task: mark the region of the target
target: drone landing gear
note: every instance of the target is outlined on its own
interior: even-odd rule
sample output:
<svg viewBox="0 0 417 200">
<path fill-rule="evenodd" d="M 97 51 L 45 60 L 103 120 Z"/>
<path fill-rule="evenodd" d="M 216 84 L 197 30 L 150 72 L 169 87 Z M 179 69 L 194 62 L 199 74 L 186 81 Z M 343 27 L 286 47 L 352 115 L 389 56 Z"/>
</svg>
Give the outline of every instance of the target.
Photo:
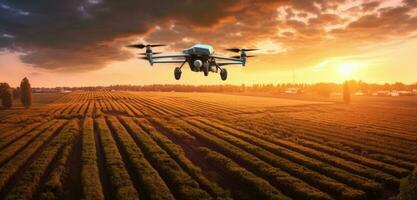
<svg viewBox="0 0 417 200">
<path fill-rule="evenodd" d="M 208 76 L 209 72 L 209 66 L 207 65 L 203 65 L 203 68 L 204 76 Z"/>
<path fill-rule="evenodd" d="M 227 74 L 228 74 L 226 69 L 225 68 L 221 68 L 215 61 L 214 64 L 216 67 L 216 73 L 219 69 L 220 71 L 220 75 L 222 80 L 225 81 L 227 78 Z"/>
<path fill-rule="evenodd" d="M 181 68 L 184 66 L 185 62 L 183 63 L 182 63 L 180 67 L 176 67 L 174 71 L 174 75 L 176 80 L 179 80 L 181 78 L 181 74 L 182 74 Z"/>
<path fill-rule="evenodd" d="M 180 67 L 176 67 L 174 71 L 174 75 L 176 80 L 179 80 L 181 77 L 182 72 Z"/>
<path fill-rule="evenodd" d="M 221 78 L 224 82 L 227 78 L 227 70 L 225 68 L 221 68 L 220 73 Z"/>
</svg>

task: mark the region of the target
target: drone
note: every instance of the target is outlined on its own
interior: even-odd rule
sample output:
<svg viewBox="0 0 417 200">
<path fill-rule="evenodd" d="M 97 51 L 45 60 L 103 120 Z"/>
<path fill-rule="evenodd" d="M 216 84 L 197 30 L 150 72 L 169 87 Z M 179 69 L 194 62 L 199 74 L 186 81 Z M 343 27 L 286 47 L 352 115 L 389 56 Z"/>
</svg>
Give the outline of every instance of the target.
<svg viewBox="0 0 417 200">
<path fill-rule="evenodd" d="M 214 54 L 214 49 L 212 46 L 204 44 L 197 44 L 187 49 L 184 49 L 181 54 L 162 54 L 159 52 L 153 52 L 151 47 L 156 47 L 167 46 L 163 44 L 134 44 L 126 46 L 128 47 L 142 49 L 146 48 L 146 53 L 139 53 L 144 57 L 138 57 L 148 61 L 152 67 L 154 63 L 180 63 L 181 65 L 175 68 L 174 72 L 174 76 L 176 80 L 180 80 L 182 72 L 181 69 L 187 62 L 192 72 L 203 72 L 205 76 L 208 76 L 209 72 L 217 73 L 220 72 L 220 77 L 224 82 L 227 78 L 228 74 L 226 68 L 222 68 L 222 66 L 229 65 L 239 65 L 246 66 L 246 59 L 249 57 L 255 57 L 246 54 L 246 52 L 258 50 L 259 49 L 246 49 L 234 48 L 224 49 L 227 51 L 238 53 L 240 52 L 240 55 L 231 57 L 220 56 Z M 160 58 L 172 58 L 177 60 L 172 60 L 162 59 Z M 222 62 L 218 62 L 215 60 L 222 60 Z"/>
</svg>

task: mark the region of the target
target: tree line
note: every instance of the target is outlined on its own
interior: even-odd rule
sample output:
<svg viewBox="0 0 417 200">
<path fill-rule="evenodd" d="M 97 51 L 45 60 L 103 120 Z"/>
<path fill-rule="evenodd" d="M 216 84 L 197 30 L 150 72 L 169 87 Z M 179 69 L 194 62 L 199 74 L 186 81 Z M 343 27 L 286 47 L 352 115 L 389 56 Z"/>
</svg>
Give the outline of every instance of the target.
<svg viewBox="0 0 417 200">
<path fill-rule="evenodd" d="M 31 106 L 32 102 L 32 95 L 31 86 L 29 81 L 25 76 L 25 78 L 21 80 L 20 87 L 15 88 L 11 88 L 9 84 L 7 83 L 0 83 L 0 97 L 3 109 L 4 108 L 11 108 L 13 105 L 13 100 L 20 98 L 22 104 L 25 108 L 29 108 Z"/>
<path fill-rule="evenodd" d="M 417 88 L 417 83 L 411 84 L 406 84 L 399 82 L 388 84 L 372 84 L 361 81 L 350 80 L 341 84 L 335 83 L 316 83 L 312 84 L 306 83 L 287 83 L 273 84 L 233 85 L 229 84 L 221 85 L 195 85 L 173 84 L 132 85 L 115 85 L 91 87 L 62 87 L 61 89 L 73 91 L 77 90 L 92 91 L 105 90 L 109 91 L 113 90 L 120 91 L 138 91 L 183 92 L 211 92 L 238 93 L 245 92 L 262 93 L 279 94 L 284 92 L 289 88 L 296 88 L 305 93 L 315 93 L 324 97 L 328 96 L 333 92 L 343 92 L 343 99 L 346 103 L 350 102 L 350 94 L 359 91 L 363 92 L 364 94 L 381 90 L 396 90 L 400 91 L 405 90 L 409 91 Z M 0 83 L 0 95 L 3 107 L 8 108 L 12 107 L 13 99 L 17 99 L 20 98 L 24 107 L 28 108 L 31 104 L 31 87 L 28 79 L 24 78 L 21 83 L 20 87 L 12 88 L 6 83 Z"/>
<path fill-rule="evenodd" d="M 311 84 L 307 83 L 289 83 L 273 84 L 233 85 L 229 84 L 223 85 L 194 85 L 172 84 L 163 84 L 141 85 L 112 85 L 105 87 L 102 86 L 98 87 L 65 87 L 66 90 L 106 90 L 129 91 L 154 91 L 169 92 L 173 91 L 180 92 L 247 92 L 274 93 L 281 93 L 290 88 L 295 88 L 303 90 L 305 92 L 313 92 L 318 94 L 321 96 L 326 96 L 333 92 L 342 92 L 344 87 L 349 87 L 351 93 L 359 91 L 366 93 L 382 90 L 399 90 L 397 91 L 417 89 L 417 83 L 413 84 L 405 84 L 400 82 L 389 84 L 388 83 L 382 84 L 372 84 L 360 81 L 351 80 L 340 84 L 336 83 L 315 83 Z"/>
</svg>

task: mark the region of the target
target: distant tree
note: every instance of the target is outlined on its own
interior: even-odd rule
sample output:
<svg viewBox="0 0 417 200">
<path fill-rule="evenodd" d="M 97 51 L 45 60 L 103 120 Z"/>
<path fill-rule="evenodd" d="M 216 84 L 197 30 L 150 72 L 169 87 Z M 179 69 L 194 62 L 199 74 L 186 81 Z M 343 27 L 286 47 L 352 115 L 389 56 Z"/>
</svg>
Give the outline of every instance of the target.
<svg viewBox="0 0 417 200">
<path fill-rule="evenodd" d="M 29 108 L 31 106 L 32 102 L 32 93 L 30 84 L 28 79 L 25 77 L 21 82 L 20 86 L 21 96 L 21 101 L 23 105 L 25 108 Z"/>
<path fill-rule="evenodd" d="M 343 97 L 344 103 L 349 104 L 351 100 L 350 92 L 349 83 L 348 81 L 345 81 L 343 85 Z"/>
<path fill-rule="evenodd" d="M 383 90 L 391 90 L 391 88 L 389 84 L 387 83 L 386 82 L 383 86 Z"/>
<path fill-rule="evenodd" d="M 394 82 L 393 88 L 396 90 L 405 90 L 405 85 L 404 84 L 400 82 L 396 82 L 395 84 Z"/>
<path fill-rule="evenodd" d="M 7 83 L 0 83 L 0 93 L 2 102 L 2 106 L 6 108 L 11 108 L 13 103 L 13 96 L 12 91 L 10 87 Z"/>
</svg>

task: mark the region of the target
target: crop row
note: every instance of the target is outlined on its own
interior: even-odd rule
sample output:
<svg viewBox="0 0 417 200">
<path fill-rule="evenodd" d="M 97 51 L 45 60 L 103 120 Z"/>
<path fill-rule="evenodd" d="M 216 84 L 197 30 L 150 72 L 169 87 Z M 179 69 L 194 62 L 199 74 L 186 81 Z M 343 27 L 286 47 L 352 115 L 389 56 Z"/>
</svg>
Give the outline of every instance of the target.
<svg viewBox="0 0 417 200">
<path fill-rule="evenodd" d="M 344 140 L 350 141 L 354 141 L 355 143 L 362 144 L 366 141 L 367 146 L 371 146 L 373 147 L 385 149 L 403 154 L 411 154 L 409 153 L 416 149 L 415 144 L 410 146 L 402 142 L 404 141 L 399 141 L 394 139 L 386 140 L 381 140 L 382 137 L 377 137 L 373 134 L 366 133 L 361 128 L 361 132 L 354 130 L 344 130 L 343 126 L 349 126 L 345 124 L 341 126 L 334 123 L 333 124 L 323 121 L 311 121 L 306 122 L 304 118 L 302 123 L 306 126 L 311 127 L 311 123 L 314 125 L 314 129 L 321 132 L 326 132 L 333 137 L 340 138 Z M 344 134 L 339 134 L 342 130 Z M 336 127 L 341 127 L 343 128 L 334 128 Z M 297 123 L 295 120 L 293 123 Z M 350 126 L 354 126 L 353 124 Z M 332 130 L 332 132 L 328 131 Z"/>
<path fill-rule="evenodd" d="M 146 130 L 150 129 L 149 132 L 164 149 L 167 145 L 163 143 L 166 143 L 176 148 L 168 147 L 165 149 L 173 149 L 166 152 L 170 152 L 174 151 L 179 153 L 173 153 L 172 158 L 180 159 L 184 153 L 183 148 L 175 144 L 171 144 L 173 140 L 171 139 L 183 141 L 181 142 L 181 146 L 185 147 L 191 151 L 197 157 L 202 158 L 206 158 L 208 164 L 215 168 L 211 170 L 216 170 L 223 179 L 231 181 L 231 185 L 228 186 L 232 191 L 234 198 L 240 198 L 241 195 L 245 198 L 266 199 L 283 199 L 285 198 L 275 187 L 270 185 L 270 183 L 250 172 L 231 160 L 226 163 L 222 161 L 224 159 L 218 159 L 212 156 L 215 152 L 203 147 L 196 147 L 197 144 L 200 144 L 195 137 L 190 135 L 180 128 L 169 123 L 166 121 L 159 118 L 152 118 L 152 126 L 144 119 L 140 119 L 134 120 Z M 165 133 L 173 137 L 168 140 L 166 135 L 161 133 L 152 133 L 155 125 Z M 220 197 L 216 195 L 212 195 L 218 199 L 229 199 L 228 195 L 225 197 L 222 192 Z M 200 185 L 204 185 L 199 178 L 194 178 L 199 181 Z M 187 170 L 190 174 L 194 175 L 194 172 Z M 160 140 L 166 140 L 163 138 L 166 138 L 167 142 L 163 142 Z M 184 169 L 188 169 L 188 167 L 183 167 Z M 143 127 L 145 126 L 149 126 L 149 128 Z M 201 173 L 199 169 L 197 173 Z M 186 157 L 185 160 L 189 161 Z M 209 151 L 211 155 L 208 155 Z M 179 163 L 183 163 L 180 160 Z M 215 193 L 219 195 L 219 192 Z M 215 163 L 220 162 L 222 163 Z"/>
<path fill-rule="evenodd" d="M 94 200 L 92 199 L 100 200 L 104 199 L 98 166 L 97 149 L 94 133 L 94 126 L 93 119 L 90 117 L 84 119 L 82 131 L 82 147 L 81 160 L 82 164 L 81 173 L 82 180 L 81 178 L 83 194 L 83 199 L 88 200 Z"/>
<path fill-rule="evenodd" d="M 363 130 L 369 132 L 369 134 L 376 134 L 382 136 L 399 139 L 403 141 L 410 141 L 410 138 L 415 144 L 417 137 L 413 132 L 417 131 L 416 126 L 414 126 L 416 118 L 412 113 L 408 107 L 406 111 L 394 112 L 390 109 L 388 112 L 384 112 L 384 115 L 376 115 L 368 112 L 381 112 L 381 110 L 368 110 L 361 109 L 362 115 L 359 119 L 356 114 L 346 115 L 345 113 L 343 116 L 343 125 L 353 127 L 360 127 L 360 130 Z M 340 117 L 333 115 L 322 119 L 324 122 L 328 122 L 330 124 L 340 124 Z M 398 106 L 395 111 L 399 111 Z"/>
<path fill-rule="evenodd" d="M 24 149 L 20 150 L 18 154 L 17 154 L 6 163 L 1 166 L 0 171 L 0 189 L 4 189 L 5 185 L 9 182 L 13 175 L 19 170 L 24 167 L 25 164 L 32 155 L 35 154 L 38 149 L 50 138 L 61 129 L 61 128 L 66 122 L 61 120 L 59 121 L 53 120 L 53 121 L 49 128 L 36 137 L 36 140 L 31 141 L 30 143 L 24 146 Z"/>
<path fill-rule="evenodd" d="M 345 152 L 349 152 L 349 154 L 354 154 L 360 157 L 367 157 L 374 160 L 379 160 L 385 163 L 392 165 L 397 166 L 411 170 L 415 167 L 411 162 L 397 159 L 396 155 L 392 154 L 388 155 L 377 152 L 373 152 L 372 154 L 364 154 L 355 150 L 350 147 L 351 143 L 346 143 L 342 140 L 334 141 L 333 139 L 329 140 L 325 135 L 313 134 L 314 130 L 306 130 L 301 132 L 300 126 L 294 126 L 298 128 L 295 128 L 285 123 L 275 122 L 271 122 L 270 119 L 264 118 L 262 120 L 258 119 L 253 119 L 249 122 L 233 120 L 235 124 L 249 128 L 256 125 L 257 129 L 264 129 L 263 133 L 264 132 L 268 132 L 273 134 L 276 136 L 280 135 L 283 137 L 293 138 L 297 138 L 296 142 L 300 139 L 311 142 L 319 143 L 321 145 L 325 146 L 329 146 L 328 148 L 337 150 Z"/>
<path fill-rule="evenodd" d="M 48 179 L 43 185 L 40 190 L 38 195 L 40 199 L 61 199 L 64 195 L 65 190 L 65 186 L 64 186 L 66 178 L 68 178 L 70 174 L 69 173 L 67 167 L 70 157 L 74 150 L 74 146 L 71 140 L 74 140 L 73 135 L 78 136 L 80 131 L 78 123 L 78 120 L 73 120 L 58 134 L 62 135 L 59 137 L 68 137 L 61 140 L 62 143 L 65 143 L 62 148 L 61 154 L 57 156 L 57 160 L 56 165 L 50 174 Z"/>
<path fill-rule="evenodd" d="M 150 199 L 174 199 L 168 187 L 162 179 L 157 172 L 148 161 L 145 156 L 140 149 L 136 144 L 134 140 L 129 134 L 126 130 L 122 129 L 121 124 L 114 118 L 108 119 L 108 121 L 115 133 L 115 138 L 120 144 L 122 152 L 126 155 L 127 159 L 128 160 L 140 182 L 141 188 L 142 186 L 143 195 Z M 113 129 L 119 128 L 116 130 Z"/>
<path fill-rule="evenodd" d="M 4 139 L 14 135 L 17 132 L 23 131 L 22 130 L 26 127 L 22 126 L 14 126 L 14 123 L 12 126 L 9 124 L 3 123 L 5 124 L 0 123 L 0 130 L 2 130 L 2 132 L 0 134 L 0 142 L 3 142 Z"/>
<path fill-rule="evenodd" d="M 412 121 L 406 123 L 406 118 L 403 116 L 401 116 L 402 121 L 393 122 L 391 117 L 389 121 L 385 120 L 379 120 L 363 118 L 357 119 L 357 117 L 350 117 L 344 116 L 345 119 L 342 124 L 345 127 L 359 127 L 362 134 L 359 136 L 368 136 L 365 138 L 369 139 L 374 140 L 379 137 L 387 137 L 391 139 L 383 141 L 395 145 L 402 144 L 410 145 L 406 147 L 414 147 L 417 143 L 417 135 L 413 135 L 412 129 L 408 127 Z M 333 118 L 328 117 L 328 118 L 323 119 L 318 123 L 324 123 L 330 125 L 336 125 L 342 123 L 338 120 Z M 313 117 L 310 121 L 317 122 Z"/>
<path fill-rule="evenodd" d="M 194 121 L 187 121 L 191 124 L 215 136 L 223 139 L 238 147 L 239 147 L 254 155 L 272 165 L 278 167 L 299 178 L 337 197 L 343 197 L 347 195 L 352 196 L 352 194 L 363 195 L 361 191 L 356 190 L 338 182 L 330 177 L 336 178 L 340 181 L 364 190 L 371 194 L 375 194 L 380 190 L 380 186 L 374 182 L 362 179 L 352 174 L 346 173 L 333 167 L 293 152 L 289 152 L 282 148 L 280 148 L 275 145 L 268 144 L 267 142 L 256 141 L 256 139 L 251 137 L 246 137 L 243 135 L 239 135 L 242 138 L 239 138 L 234 135 L 225 134 L 208 126 L 202 126 Z M 328 175 L 328 177 L 324 176 L 323 174 Z M 311 169 L 317 170 L 313 172 Z M 249 141 L 256 144 L 251 144 Z M 276 155 L 282 156 L 280 157 L 274 155 Z"/>
<path fill-rule="evenodd" d="M 417 162 L 417 157 L 411 152 L 396 148 L 392 148 L 388 145 L 384 145 L 379 142 L 373 142 L 365 140 L 360 140 L 355 137 L 349 136 L 345 136 L 345 132 L 342 133 L 337 131 L 333 128 L 329 127 L 325 127 L 303 123 L 303 126 L 298 128 L 299 131 L 303 131 L 304 134 L 311 134 L 319 138 L 325 139 L 329 139 L 358 149 L 364 150 L 370 153 L 376 152 L 396 157 L 412 162 Z M 292 121 L 287 121 L 286 119 L 287 126 L 297 126 L 296 122 Z"/>
<path fill-rule="evenodd" d="M 368 168 L 353 162 L 347 161 L 338 157 L 314 150 L 292 142 L 276 138 L 274 138 L 267 134 L 260 134 L 253 131 L 249 131 L 241 132 L 223 125 L 216 123 L 211 123 L 201 117 L 197 119 L 201 122 L 209 123 L 212 126 L 240 138 L 257 144 L 257 145 L 265 147 L 265 149 L 270 149 L 274 152 L 280 152 L 277 154 L 299 163 L 303 163 L 315 162 L 301 155 L 296 156 L 296 153 L 290 153 L 289 150 L 295 151 L 311 158 L 313 158 L 350 172 L 354 174 L 344 173 L 339 170 L 334 170 L 330 168 L 325 169 L 324 164 L 317 167 L 323 169 L 319 171 L 323 170 L 329 173 L 334 173 L 339 174 L 342 182 L 346 179 L 354 179 L 356 173 L 357 174 L 372 179 L 380 181 L 395 188 L 399 186 L 399 180 L 389 174 L 383 173 L 377 170 Z M 360 180 L 358 180 L 357 184 L 362 185 Z M 350 183 L 354 181 L 346 181 Z"/>
<path fill-rule="evenodd" d="M 55 123 L 55 121 L 50 121 L 38 127 L 34 130 L 24 135 L 19 139 L 9 145 L 0 152 L 0 164 L 2 164 L 6 162 L 15 155 L 21 150 L 28 144 L 32 141 L 36 139 L 36 137 L 49 127 Z"/>
<path fill-rule="evenodd" d="M 309 140 L 305 140 L 300 138 L 294 139 L 294 141 L 282 139 L 272 132 L 261 132 L 257 130 L 250 130 L 247 128 L 240 126 L 233 126 L 233 129 L 239 130 L 243 132 L 254 134 L 258 137 L 262 138 L 295 150 L 301 152 L 303 152 L 307 154 L 311 154 L 318 159 L 327 160 L 327 156 L 319 153 L 322 152 L 327 154 L 332 155 L 336 158 L 340 158 L 372 168 L 391 174 L 397 177 L 402 177 L 409 173 L 409 171 L 377 160 L 371 159 L 346 151 L 340 150 L 336 148 L 331 147 Z M 231 126 L 219 120 L 216 120 L 214 126 L 217 124 L 222 124 L 221 128 L 222 126 L 230 131 Z M 302 148 L 306 147 L 310 149 Z"/>
<path fill-rule="evenodd" d="M 54 158 L 67 146 L 72 146 L 72 143 L 78 133 L 79 133 L 78 120 L 71 120 L 56 137 L 54 137 L 41 153 L 39 156 L 37 156 L 35 161 L 28 166 L 28 167 L 19 178 L 17 182 L 11 190 L 5 197 L 6 200 L 19 199 L 31 199 L 39 187 L 41 183 L 41 178 L 43 177 Z M 50 187 L 45 188 L 44 194 L 48 195 L 48 198 L 52 196 L 53 199 L 57 199 L 56 194 L 59 190 L 54 190 L 60 183 L 55 182 L 55 180 L 51 180 L 46 183 L 50 185 Z M 51 174 L 59 177 L 59 171 L 56 171 L 57 174 Z M 64 154 L 63 154 L 65 156 L 69 156 Z"/>
<path fill-rule="evenodd" d="M 245 168 L 252 170 L 258 175 L 269 181 L 273 185 L 292 197 L 299 199 L 332 199 L 331 197 L 317 189 L 296 178 L 276 167 L 274 167 L 253 155 L 219 138 L 215 137 L 208 133 L 200 129 L 197 129 L 182 121 L 176 120 L 172 120 L 168 123 L 173 123 L 182 128 L 187 132 L 222 152 L 226 155 L 240 164 L 246 166 Z M 159 125 L 164 126 L 164 123 Z"/>
<path fill-rule="evenodd" d="M 325 131 L 319 131 L 312 127 L 307 127 L 307 124 L 306 127 L 299 127 L 296 136 L 304 139 L 313 141 L 320 142 L 326 141 L 327 144 L 332 145 L 332 147 L 339 148 L 342 146 L 350 149 L 350 151 L 361 155 L 366 156 L 374 154 L 378 154 L 382 155 L 388 159 L 384 159 L 383 158 L 384 163 L 387 160 L 387 163 L 396 165 L 401 166 L 411 166 L 407 163 L 412 163 L 416 156 L 408 155 L 391 151 L 382 147 L 377 147 L 369 145 L 365 143 L 359 143 L 336 137 L 331 136 Z M 396 159 L 394 162 L 390 162 L 390 158 Z"/>
<path fill-rule="evenodd" d="M 239 113 L 241 112 L 237 110 L 220 104 L 210 103 L 212 102 L 203 102 L 195 100 L 185 99 L 181 101 L 183 101 L 183 105 L 186 105 L 181 109 L 187 110 L 191 110 L 188 112 L 197 114 L 204 113 L 209 113 L 214 114 L 219 113 L 223 113 L 234 114 Z M 168 100 L 167 103 L 171 105 L 175 105 L 175 107 L 178 103 L 178 100 Z"/>
<path fill-rule="evenodd" d="M 237 182 L 242 184 L 238 186 L 240 186 L 242 190 L 250 191 L 254 193 L 257 199 L 266 199 L 285 200 L 289 198 L 284 195 L 279 191 L 263 179 L 258 177 L 249 171 L 243 168 L 233 161 L 225 156 L 218 153 L 207 148 L 202 148 L 198 149 L 205 157 L 209 162 L 216 166 L 219 170 L 226 171 L 230 175 L 232 180 L 237 180 Z"/>
<path fill-rule="evenodd" d="M 159 145 L 189 174 L 199 183 L 200 187 L 207 191 L 211 195 L 215 198 L 228 198 L 226 192 L 220 187 L 216 183 L 209 180 L 204 176 L 200 168 L 193 164 L 187 157 L 185 153 L 181 147 L 174 143 L 166 136 L 157 130 L 145 119 L 135 119 L 135 122 L 141 126 L 155 141 Z M 132 119 L 123 118 L 123 121 L 130 120 Z M 133 124 L 132 120 L 130 123 Z"/>
<path fill-rule="evenodd" d="M 97 125 L 99 136 L 102 146 L 104 156 L 106 171 L 110 181 L 112 188 L 113 192 L 115 196 L 111 198 L 120 200 L 125 199 L 127 200 L 132 199 L 139 199 L 139 195 L 132 182 L 130 175 L 129 175 L 116 144 L 108 127 L 104 118 L 99 118 L 95 120 Z"/>
<path fill-rule="evenodd" d="M 163 150 L 147 133 L 133 122 L 128 120 L 127 123 L 125 122 L 126 128 L 131 132 L 132 136 L 136 143 L 140 146 L 143 151 L 145 155 L 152 164 L 158 171 L 169 186 L 173 192 L 176 197 L 183 199 L 209 199 L 211 198 L 209 194 L 200 188 L 198 183 L 189 175 L 183 171 L 181 167 L 170 157 L 168 153 Z M 113 118 L 113 120 L 109 120 L 111 126 L 119 132 L 124 132 L 123 126 Z"/>
<path fill-rule="evenodd" d="M 42 124 L 40 123 L 33 123 L 23 128 L 13 131 L 11 134 L 4 137 L 0 139 L 0 150 L 2 150 L 7 146 L 24 136 L 26 134 L 32 131 L 36 128 Z M 0 158 L 2 157 L 1 155 Z"/>
<path fill-rule="evenodd" d="M 193 113 L 188 111 L 188 109 L 185 109 L 179 105 L 171 102 L 167 102 L 163 100 L 156 100 L 148 98 L 141 98 L 142 101 L 145 101 L 149 103 L 147 104 L 161 108 L 161 107 L 165 109 L 170 115 L 175 116 L 188 116 L 193 114 Z"/>
</svg>

